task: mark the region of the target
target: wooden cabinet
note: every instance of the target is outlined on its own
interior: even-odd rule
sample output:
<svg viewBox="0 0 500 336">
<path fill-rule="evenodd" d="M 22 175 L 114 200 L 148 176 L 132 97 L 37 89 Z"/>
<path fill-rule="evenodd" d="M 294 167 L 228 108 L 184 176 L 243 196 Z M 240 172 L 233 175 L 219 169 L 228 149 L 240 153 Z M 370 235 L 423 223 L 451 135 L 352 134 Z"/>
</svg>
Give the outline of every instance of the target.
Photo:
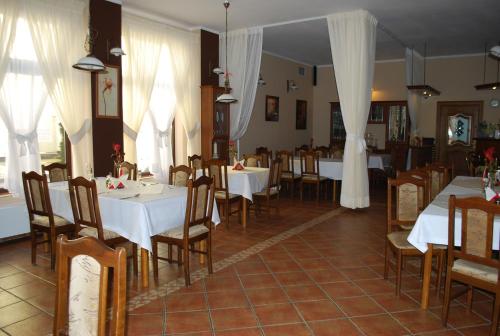
<svg viewBox="0 0 500 336">
<path fill-rule="evenodd" d="M 475 151 L 482 156 L 484 156 L 484 154 L 483 154 L 485 150 L 491 147 L 495 147 L 495 154 L 496 156 L 500 156 L 500 139 L 488 138 L 474 138 L 475 144 Z"/>
<path fill-rule="evenodd" d="M 229 155 L 228 155 L 230 131 L 230 105 L 226 103 L 220 103 L 216 102 L 217 97 L 224 92 L 224 88 L 211 85 L 203 85 L 201 88 L 201 142 L 202 156 L 204 160 L 213 158 L 224 159 L 229 163 Z"/>
</svg>

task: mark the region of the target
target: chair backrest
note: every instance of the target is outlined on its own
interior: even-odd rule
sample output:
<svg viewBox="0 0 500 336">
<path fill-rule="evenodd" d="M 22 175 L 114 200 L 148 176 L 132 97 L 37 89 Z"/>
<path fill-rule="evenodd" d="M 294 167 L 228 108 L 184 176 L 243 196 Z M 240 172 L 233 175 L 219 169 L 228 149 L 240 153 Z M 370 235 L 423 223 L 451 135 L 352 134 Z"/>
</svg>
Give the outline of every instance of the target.
<svg viewBox="0 0 500 336">
<path fill-rule="evenodd" d="M 309 146 L 305 145 L 303 145 L 299 147 L 295 147 L 294 154 L 296 156 L 300 156 L 300 153 L 303 151 L 307 151 L 309 150 Z"/>
<path fill-rule="evenodd" d="M 189 167 L 195 170 L 198 170 L 203 168 L 203 161 L 201 156 L 194 154 L 196 155 L 188 156 L 188 163 Z"/>
<path fill-rule="evenodd" d="M 309 151 L 305 152 L 301 152 L 300 157 L 301 174 L 302 176 L 307 175 L 315 175 L 319 178 L 319 154 L 313 151 Z"/>
<path fill-rule="evenodd" d="M 48 184 L 46 175 L 41 175 L 33 171 L 29 172 L 30 173 L 23 172 L 22 176 L 24 193 L 30 220 L 34 220 L 34 215 L 48 216 L 51 227 L 54 225 L 53 218 L 53 213 L 48 188 Z"/>
<path fill-rule="evenodd" d="M 206 176 L 202 176 L 194 181 L 191 179 L 188 180 L 187 188 L 188 186 L 186 213 L 184 227 L 184 239 L 188 239 L 189 235 L 189 227 L 201 224 L 206 225 L 211 231 L 211 225 L 213 208 L 214 198 L 214 179 Z"/>
<path fill-rule="evenodd" d="M 406 225 L 411 225 L 415 223 L 419 214 L 427 205 L 429 201 L 428 197 L 428 193 L 424 193 L 422 202 L 419 201 L 419 189 L 427 190 L 428 186 L 428 180 L 411 177 L 399 177 L 395 179 L 389 178 L 387 184 L 387 233 L 393 232 L 392 231 L 393 226 Z M 394 212 L 393 201 L 394 197 L 396 208 Z"/>
<path fill-rule="evenodd" d="M 114 176 L 118 178 L 119 177 L 125 174 L 128 174 L 128 180 L 132 180 L 136 181 L 137 179 L 137 164 L 135 163 L 133 164 L 126 161 L 125 161 L 118 165 L 115 165 L 115 172 Z"/>
<path fill-rule="evenodd" d="M 330 158 L 334 159 L 338 159 L 342 160 L 343 158 L 343 149 L 339 148 L 340 147 L 332 146 L 330 150 Z"/>
<path fill-rule="evenodd" d="M 83 226 L 92 227 L 96 229 L 100 240 L 104 240 L 104 236 L 100 212 L 95 180 L 89 181 L 82 177 L 77 177 L 77 178 L 69 180 L 69 191 L 75 226 L 76 233 L 79 233 Z"/>
<path fill-rule="evenodd" d="M 330 154 L 330 148 L 326 146 L 319 146 L 315 148 L 314 151 L 319 154 L 320 158 L 328 158 Z"/>
<path fill-rule="evenodd" d="M 258 147 L 256 150 L 256 155 L 260 156 L 261 158 L 261 167 L 266 168 L 270 168 L 270 163 L 272 160 L 272 151 L 267 150 L 267 148 L 263 147 Z"/>
<path fill-rule="evenodd" d="M 492 255 L 492 243 L 495 238 L 493 233 L 494 221 L 495 216 L 500 216 L 500 206 L 479 197 L 461 198 L 451 195 L 449 199 L 449 214 L 448 237 L 448 258 L 450 266 L 455 257 L 486 265 L 500 270 L 500 261 Z M 461 225 L 461 245 L 457 250 L 455 247 L 455 224 Z M 461 215 L 461 220 L 456 220 L 456 213 L 458 210 Z M 498 273 L 500 278 L 500 271 Z"/>
<path fill-rule="evenodd" d="M 469 176 L 481 176 L 482 172 L 481 167 L 484 162 L 484 160 L 480 154 L 474 151 L 469 151 L 466 155 L 466 159 Z"/>
<path fill-rule="evenodd" d="M 94 335 L 101 336 L 106 335 L 106 324 L 108 307 L 109 269 L 113 268 L 112 303 L 112 312 L 109 324 L 110 335 L 120 336 L 125 334 L 126 279 L 126 250 L 122 247 L 112 249 L 93 237 L 85 237 L 74 240 L 69 240 L 61 234 L 57 240 L 57 265 L 56 270 L 57 278 L 55 312 L 53 327 L 53 335 Z"/>
<path fill-rule="evenodd" d="M 171 165 L 169 169 L 169 184 L 172 185 L 180 187 L 187 187 L 187 183 L 190 178 L 191 178 L 193 174 L 193 169 L 187 166 L 183 165 L 181 165 L 174 167 Z"/>
<path fill-rule="evenodd" d="M 284 150 L 280 151 L 276 151 L 276 158 L 282 159 L 281 160 L 281 172 L 284 173 L 292 173 L 293 175 L 294 169 L 294 159 L 292 153 L 289 151 Z"/>
<path fill-rule="evenodd" d="M 244 162 L 245 167 L 260 167 L 262 164 L 262 158 L 260 155 L 248 154 L 243 154 Z"/>
<path fill-rule="evenodd" d="M 424 195 L 427 195 L 427 198 L 430 202 L 431 198 L 430 181 L 430 176 L 428 171 L 424 169 L 415 169 L 403 172 L 397 171 L 396 173 L 396 177 L 401 178 L 415 178 L 424 180 L 428 181 L 426 187 L 418 187 L 418 197 L 419 205 L 421 208 L 425 208 L 424 199 Z"/>
<path fill-rule="evenodd" d="M 275 187 L 278 191 L 280 186 L 281 172 L 282 161 L 280 158 L 276 158 L 278 159 L 273 160 L 270 167 L 269 174 L 267 192 L 268 194 Z"/>
<path fill-rule="evenodd" d="M 451 168 L 440 164 L 436 163 L 426 165 L 426 169 L 429 171 L 431 184 L 430 186 L 431 190 L 431 199 L 434 199 L 446 186 L 450 182 L 451 172 Z"/>
<path fill-rule="evenodd" d="M 203 175 L 210 177 L 214 179 L 214 189 L 217 191 L 223 191 L 228 192 L 227 185 L 227 166 L 225 160 L 212 159 L 204 162 L 203 167 Z"/>
<path fill-rule="evenodd" d="M 67 181 L 68 179 L 68 174 L 67 165 L 63 163 L 59 163 L 55 162 L 57 163 L 52 163 L 48 165 L 43 165 L 41 166 L 42 172 L 44 175 L 47 171 L 48 173 L 50 182 L 54 182 Z"/>
</svg>

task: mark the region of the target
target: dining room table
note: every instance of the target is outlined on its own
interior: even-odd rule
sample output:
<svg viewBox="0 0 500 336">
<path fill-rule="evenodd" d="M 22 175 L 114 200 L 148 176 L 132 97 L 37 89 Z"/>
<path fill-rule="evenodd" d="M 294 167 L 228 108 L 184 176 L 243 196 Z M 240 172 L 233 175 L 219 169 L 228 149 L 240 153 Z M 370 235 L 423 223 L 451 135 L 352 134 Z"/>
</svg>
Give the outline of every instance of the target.
<svg viewBox="0 0 500 336">
<path fill-rule="evenodd" d="M 458 197 L 484 197 L 484 191 L 482 179 L 479 177 L 457 176 L 445 187 L 419 215 L 414 226 L 407 239 L 415 247 L 424 254 L 423 281 L 422 280 L 421 309 L 427 309 L 429 304 L 430 281 L 431 277 L 433 245 L 437 244 L 444 245 L 448 245 L 448 227 L 449 223 L 448 208 L 448 202 L 450 195 L 454 195 Z M 454 246 L 461 246 L 461 213 L 456 211 L 455 236 Z M 499 250 L 500 218 L 496 217 L 494 222 L 493 243 L 492 249 Z"/>
<path fill-rule="evenodd" d="M 122 181 L 125 186 L 123 189 L 108 189 L 104 178 L 96 178 L 99 207 L 103 228 L 116 232 L 130 241 L 137 244 L 141 249 L 141 263 L 142 285 L 147 288 L 149 284 L 149 254 L 152 250 L 151 237 L 155 235 L 184 224 L 187 198 L 187 188 L 163 184 L 155 182 L 146 182 L 127 180 Z M 49 191 L 53 213 L 64 218 L 70 222 L 74 222 L 68 186 L 67 181 L 49 183 Z M 212 222 L 217 226 L 220 222 L 220 216 L 215 206 L 212 215 Z"/>
</svg>

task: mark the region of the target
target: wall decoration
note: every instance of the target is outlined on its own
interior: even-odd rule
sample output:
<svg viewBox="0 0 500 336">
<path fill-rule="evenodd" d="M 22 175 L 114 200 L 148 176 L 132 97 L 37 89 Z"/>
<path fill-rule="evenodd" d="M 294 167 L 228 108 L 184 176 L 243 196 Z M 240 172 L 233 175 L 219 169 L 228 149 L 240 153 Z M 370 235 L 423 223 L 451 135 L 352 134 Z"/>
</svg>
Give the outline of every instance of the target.
<svg viewBox="0 0 500 336">
<path fill-rule="evenodd" d="M 307 101 L 303 100 L 297 100 L 296 103 L 296 129 L 304 130 L 307 129 Z"/>
<path fill-rule="evenodd" d="M 96 116 L 98 118 L 120 118 L 120 108 L 119 91 L 120 85 L 119 66 L 114 66 L 106 65 L 106 72 L 97 73 L 95 77 L 96 81 L 96 95 L 97 99 Z"/>
<path fill-rule="evenodd" d="M 279 97 L 266 95 L 265 121 L 279 121 Z"/>
</svg>

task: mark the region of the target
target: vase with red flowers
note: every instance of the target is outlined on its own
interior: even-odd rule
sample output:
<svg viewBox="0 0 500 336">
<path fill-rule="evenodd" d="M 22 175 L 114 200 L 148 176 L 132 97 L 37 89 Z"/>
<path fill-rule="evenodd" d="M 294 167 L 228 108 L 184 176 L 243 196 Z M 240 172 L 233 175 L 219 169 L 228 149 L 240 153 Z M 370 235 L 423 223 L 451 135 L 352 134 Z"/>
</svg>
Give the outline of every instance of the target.
<svg viewBox="0 0 500 336">
<path fill-rule="evenodd" d="M 496 172 L 498 168 L 498 162 L 496 157 L 495 156 L 495 147 L 489 147 L 484 151 L 485 163 L 485 170 L 483 176 L 485 178 L 487 177 L 488 181 L 488 185 L 491 189 L 495 186 L 496 182 Z"/>
<path fill-rule="evenodd" d="M 113 159 L 115 166 L 118 166 L 123 162 L 125 153 L 121 152 L 121 145 L 117 143 L 113 143 L 112 147 L 113 151 L 111 158 Z"/>
<path fill-rule="evenodd" d="M 228 151 L 229 159 L 230 163 L 234 164 L 237 160 L 237 146 L 235 141 L 234 140 L 230 140 L 228 144 Z"/>
</svg>

